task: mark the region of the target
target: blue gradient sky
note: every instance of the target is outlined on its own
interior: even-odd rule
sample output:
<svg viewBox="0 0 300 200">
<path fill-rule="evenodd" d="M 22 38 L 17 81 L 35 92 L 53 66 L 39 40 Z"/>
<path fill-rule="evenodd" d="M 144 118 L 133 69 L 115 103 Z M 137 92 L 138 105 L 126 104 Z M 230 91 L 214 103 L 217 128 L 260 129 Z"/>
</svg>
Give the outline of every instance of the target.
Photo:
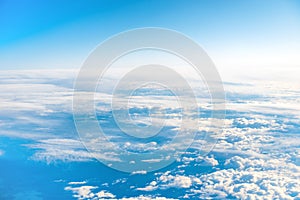
<svg viewBox="0 0 300 200">
<path fill-rule="evenodd" d="M 218 67 L 223 68 L 235 66 L 241 67 L 246 66 L 300 66 L 300 1 L 294 0 L 270 0 L 262 1 L 258 0 L 232 1 L 219 0 L 175 1 L 168 0 L 158 1 L 143 1 L 139 0 L 119 1 L 80 0 L 76 1 L 67 0 L 63 1 L 55 0 L 42 1 L 34 0 L 0 0 L 0 69 L 66 68 L 79 68 L 92 49 L 109 36 L 129 29 L 143 27 L 163 27 L 177 30 L 191 37 L 204 47 L 216 63 Z"/>
</svg>

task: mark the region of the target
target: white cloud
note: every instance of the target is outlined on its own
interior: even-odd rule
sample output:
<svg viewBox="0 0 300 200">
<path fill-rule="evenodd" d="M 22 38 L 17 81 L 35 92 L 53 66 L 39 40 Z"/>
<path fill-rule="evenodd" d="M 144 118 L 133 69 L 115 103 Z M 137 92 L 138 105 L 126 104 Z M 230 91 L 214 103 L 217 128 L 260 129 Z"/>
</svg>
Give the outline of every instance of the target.
<svg viewBox="0 0 300 200">
<path fill-rule="evenodd" d="M 98 188 L 99 187 L 92 186 L 88 186 L 72 187 L 69 186 L 65 187 L 65 190 L 74 192 L 73 193 L 73 197 L 77 198 L 79 200 L 90 199 L 94 197 L 95 197 L 96 194 L 91 191 Z"/>
<path fill-rule="evenodd" d="M 160 177 L 160 180 L 162 180 L 162 182 L 168 182 L 163 186 L 168 188 L 170 187 L 183 188 L 190 188 L 192 184 L 192 179 L 190 177 L 177 175 L 175 176 L 168 175 L 167 177 Z M 166 179 L 168 180 L 165 180 Z"/>
<path fill-rule="evenodd" d="M 101 191 L 96 193 L 96 196 L 99 198 L 116 198 L 114 197 L 116 196 L 111 193 L 103 190 Z"/>
<path fill-rule="evenodd" d="M 148 173 L 146 172 L 148 171 L 142 170 L 138 171 L 135 171 L 131 173 L 133 175 L 140 174 L 144 175 Z"/>
<path fill-rule="evenodd" d="M 99 188 L 95 186 L 90 186 L 84 185 L 86 186 L 74 187 L 69 186 L 65 187 L 66 192 L 67 191 L 72 191 L 73 195 L 73 197 L 77 198 L 79 200 L 83 200 L 92 199 L 96 200 L 105 199 L 117 199 L 114 197 L 116 197 L 115 195 L 105 190 L 97 191 L 99 192 L 94 192 L 94 191 Z"/>
<path fill-rule="evenodd" d="M 157 163 L 162 161 L 162 159 L 145 159 L 143 160 L 142 161 L 142 162 L 151 163 Z"/>
<path fill-rule="evenodd" d="M 137 197 L 125 197 L 119 199 L 121 200 L 176 200 L 172 198 L 161 197 L 147 196 L 141 195 Z"/>
<path fill-rule="evenodd" d="M 67 184 L 72 185 L 82 185 L 88 183 L 85 181 L 81 181 L 79 182 L 70 182 Z"/>
<path fill-rule="evenodd" d="M 148 191 L 146 192 L 152 191 L 158 189 L 157 182 L 156 181 L 152 181 L 149 185 L 143 188 L 136 188 L 136 190 L 143 191 Z"/>
<path fill-rule="evenodd" d="M 122 184 L 126 182 L 127 180 L 127 178 L 122 178 L 118 179 L 112 182 L 111 184 L 113 185 L 121 183 Z"/>
<path fill-rule="evenodd" d="M 65 187 L 66 192 L 67 191 L 72 191 L 73 195 L 73 197 L 77 198 L 79 200 L 86 200 L 90 199 L 97 200 L 112 199 L 117 200 L 115 199 L 124 200 L 176 200 L 172 198 L 161 197 L 153 196 L 146 196 L 142 195 L 135 197 L 126 197 L 116 198 L 116 195 L 113 194 L 105 190 L 97 191 L 99 192 L 94 192 L 94 191 L 99 188 L 95 186 L 86 186 L 74 187 L 69 186 Z"/>
<path fill-rule="evenodd" d="M 206 165 L 216 166 L 220 164 L 218 162 L 215 158 L 206 156 L 203 160 Z"/>
<path fill-rule="evenodd" d="M 140 143 L 135 144 L 130 142 L 125 142 L 124 146 L 122 147 L 126 150 L 129 151 L 133 151 L 137 152 L 136 151 L 140 152 L 149 151 L 154 151 L 158 149 L 158 146 L 156 142 Z"/>
<path fill-rule="evenodd" d="M 135 190 L 143 191 L 147 191 L 147 192 L 156 190 L 158 187 L 159 186 L 151 185 L 151 184 L 147 186 L 142 188 L 138 188 Z"/>
<path fill-rule="evenodd" d="M 192 154 L 188 156 L 186 155 L 182 156 L 178 161 L 180 161 L 184 163 L 184 165 L 188 165 L 192 163 L 190 162 L 195 162 L 195 165 L 200 166 L 215 166 L 219 165 L 219 163 L 214 157 L 210 155 L 211 156 L 206 156 L 204 157 L 200 155 L 197 156 L 197 154 Z"/>
<path fill-rule="evenodd" d="M 194 185 L 198 185 L 202 183 L 199 178 L 198 178 L 194 176 L 190 176 L 180 175 L 177 174 L 172 176 L 170 171 L 167 171 L 156 178 L 156 180 L 151 182 L 146 186 L 142 188 L 137 188 L 137 190 L 144 191 L 153 191 L 158 189 L 162 189 L 165 190 L 171 188 L 186 189 L 190 188 Z"/>
</svg>

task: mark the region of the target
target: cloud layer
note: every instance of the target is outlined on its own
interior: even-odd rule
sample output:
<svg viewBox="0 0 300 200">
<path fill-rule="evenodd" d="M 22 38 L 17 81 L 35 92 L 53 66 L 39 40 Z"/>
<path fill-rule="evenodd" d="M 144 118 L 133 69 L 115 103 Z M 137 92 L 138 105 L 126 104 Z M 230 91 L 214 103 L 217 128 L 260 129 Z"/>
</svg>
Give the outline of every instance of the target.
<svg viewBox="0 0 300 200">
<path fill-rule="evenodd" d="M 121 177 L 112 177 L 113 181 L 108 182 L 103 174 L 99 180 L 93 182 L 92 178 L 83 176 L 82 180 L 69 182 L 63 187 L 74 199 L 178 199 L 188 198 L 193 199 L 263 199 L 300 199 L 300 119 L 300 95 L 298 85 L 281 82 L 250 79 L 243 83 L 226 81 L 225 86 L 227 97 L 227 116 L 222 132 L 213 132 L 209 135 L 219 141 L 208 155 L 203 155 L 203 134 L 208 132 L 209 120 L 209 107 L 205 98 L 198 104 L 201 112 L 199 123 L 200 127 L 197 135 L 189 149 L 168 168 L 162 169 L 153 173 L 149 173 L 145 170 L 139 170 L 127 175 L 113 171 Z M 0 74 L 0 139 L 10 138 L 19 142 L 20 146 L 31 151 L 28 159 L 45 162 L 50 165 L 59 162 L 71 165 L 75 163 L 95 163 L 96 158 L 110 162 L 120 162 L 121 158 L 113 150 L 109 151 L 109 145 L 105 145 L 105 151 L 92 155 L 85 148 L 77 134 L 72 117 L 72 87 L 75 71 L 50 71 L 46 73 L 34 71 L 7 71 Z M 180 118 L 180 114 L 177 103 L 164 97 L 155 100 L 156 105 L 163 105 L 168 115 L 172 120 L 167 121 L 165 134 L 155 140 L 149 140 L 143 143 L 138 140 L 128 141 L 128 137 L 119 133 L 111 117 L 111 111 L 109 107 L 110 93 L 98 93 L 94 96 L 100 103 L 96 104 L 96 110 L 100 121 L 109 134 L 109 139 L 128 151 L 141 153 L 155 151 L 164 144 L 168 144 L 178 129 L 176 125 Z M 138 96 L 134 99 L 135 111 L 142 111 L 146 109 L 143 100 L 152 100 L 147 97 Z M 155 120 L 161 120 L 160 116 L 151 120 L 140 113 L 134 116 L 141 122 L 155 123 Z M 165 156 L 158 159 L 144 158 L 143 163 L 158 163 L 169 157 Z M 0 155 L 11 155 L 5 141 L 1 145 Z M 130 195 L 119 195 L 118 190 L 130 191 Z M 130 160 L 129 164 L 135 164 L 135 160 Z M 176 148 L 170 144 L 169 148 Z"/>
</svg>

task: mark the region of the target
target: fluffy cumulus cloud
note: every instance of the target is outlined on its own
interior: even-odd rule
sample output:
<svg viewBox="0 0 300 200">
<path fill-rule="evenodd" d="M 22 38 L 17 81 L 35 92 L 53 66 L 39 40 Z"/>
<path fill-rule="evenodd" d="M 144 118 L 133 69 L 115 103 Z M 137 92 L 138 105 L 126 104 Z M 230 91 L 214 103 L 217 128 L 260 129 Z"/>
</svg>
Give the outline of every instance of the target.
<svg viewBox="0 0 300 200">
<path fill-rule="evenodd" d="M 232 196 L 241 199 L 260 199 L 263 197 L 266 199 L 295 199 L 300 198 L 300 167 L 290 163 L 286 163 L 284 159 L 273 159 L 267 160 L 255 158 L 243 158 L 239 156 L 235 156 L 226 160 L 225 165 L 230 169 L 225 169 L 199 177 L 203 182 L 203 187 L 199 190 L 193 192 L 197 192 L 202 195 L 202 197 L 206 198 L 220 195 L 220 191 L 222 191 L 222 196 L 225 197 Z"/>
<path fill-rule="evenodd" d="M 96 188 L 97 189 L 99 188 L 96 186 L 90 186 L 85 184 L 88 182 L 84 181 L 80 181 L 82 182 L 69 182 L 67 187 L 66 185 L 65 190 L 68 191 L 72 191 L 73 195 L 73 197 L 77 198 L 78 200 L 91 199 L 107 199 L 107 198 L 111 199 L 115 198 L 115 195 L 107 191 L 103 190 L 102 190 L 95 192 Z"/>
<path fill-rule="evenodd" d="M 163 187 L 169 188 L 170 187 L 185 188 L 187 188 L 191 187 L 192 183 L 192 179 L 190 177 L 178 175 L 174 176 L 170 175 L 165 175 L 165 174 L 160 177 L 159 176 L 159 181 L 161 181 Z"/>
<path fill-rule="evenodd" d="M 159 189 L 164 190 L 171 189 L 169 188 L 186 189 L 190 188 L 194 185 L 199 185 L 201 184 L 201 180 L 198 178 L 194 176 L 177 175 L 179 174 L 173 175 L 172 176 L 171 171 L 167 171 L 156 178 L 156 180 L 151 182 L 146 186 L 142 188 L 138 188 L 135 190 L 144 191 L 151 191 Z"/>
<path fill-rule="evenodd" d="M 191 163 L 194 163 L 194 165 L 209 166 L 215 166 L 219 165 L 218 159 L 217 161 L 213 156 L 205 156 L 189 153 L 190 154 L 185 154 L 177 161 L 182 162 L 185 164 L 181 166 L 187 165 L 191 165 Z"/>
<path fill-rule="evenodd" d="M 95 197 L 95 193 L 92 192 L 92 190 L 98 188 L 94 186 L 84 186 L 74 187 L 69 186 L 65 187 L 65 190 L 70 191 L 71 191 L 75 194 L 72 196 L 80 200 L 85 199 L 90 199 L 94 197 Z"/>
</svg>

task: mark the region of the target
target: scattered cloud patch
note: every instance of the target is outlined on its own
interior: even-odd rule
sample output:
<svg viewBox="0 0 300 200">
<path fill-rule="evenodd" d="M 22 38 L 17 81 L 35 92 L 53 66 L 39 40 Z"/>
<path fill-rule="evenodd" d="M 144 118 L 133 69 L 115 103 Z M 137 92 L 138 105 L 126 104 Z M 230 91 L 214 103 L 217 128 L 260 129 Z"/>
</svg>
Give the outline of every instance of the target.
<svg viewBox="0 0 300 200">
<path fill-rule="evenodd" d="M 69 139 L 47 139 L 43 140 L 39 140 L 38 143 L 25 145 L 33 149 L 37 150 L 31 159 L 44 161 L 50 164 L 57 161 L 70 162 L 86 162 L 90 161 L 95 160 L 95 157 L 107 160 L 111 160 L 115 161 L 119 159 L 113 156 L 115 155 L 110 155 L 110 153 L 98 154 L 92 154 L 88 152 L 79 140 Z"/>
<path fill-rule="evenodd" d="M 83 185 L 87 183 L 87 181 L 80 181 L 78 182 L 70 182 L 67 184 L 72 185 Z"/>
<path fill-rule="evenodd" d="M 116 195 L 112 194 L 112 193 L 105 190 L 103 190 L 96 192 L 94 191 L 99 188 L 95 186 L 86 186 L 74 187 L 68 186 L 64 188 L 67 191 L 72 191 L 73 195 L 73 197 L 78 199 L 79 200 L 86 200 L 90 199 L 97 200 L 112 199 L 117 200 L 115 199 L 124 200 L 176 200 L 172 198 L 161 197 L 155 196 L 146 196 L 142 195 L 134 197 L 126 197 L 116 198 Z"/>
<path fill-rule="evenodd" d="M 184 163 L 184 165 L 189 165 L 193 162 L 194 165 L 209 166 L 215 166 L 219 165 L 218 159 L 217 161 L 212 155 L 208 156 L 204 156 L 204 157 L 200 155 L 194 154 L 190 154 L 192 155 L 186 155 L 182 156 L 179 160 L 178 158 L 179 163 L 180 161 Z"/>
<path fill-rule="evenodd" d="M 140 196 L 134 197 L 125 197 L 119 199 L 121 200 L 175 200 L 177 199 L 163 197 L 147 196 L 141 195 Z"/>
<path fill-rule="evenodd" d="M 113 194 L 103 190 L 101 191 L 96 193 L 96 196 L 99 198 L 115 198 L 115 194 L 114 196 Z"/>
<path fill-rule="evenodd" d="M 157 183 L 156 181 L 152 181 L 149 185 L 143 188 L 138 188 L 135 190 L 144 191 L 152 191 L 157 189 L 158 188 Z"/>
<path fill-rule="evenodd" d="M 156 178 L 156 180 L 151 182 L 146 186 L 142 188 L 137 188 L 137 190 L 144 191 L 153 191 L 159 189 L 165 190 L 170 188 L 185 189 L 191 188 L 194 185 L 198 185 L 202 183 L 199 178 L 198 178 L 194 176 L 189 176 L 181 175 L 175 174 L 177 175 L 172 175 L 170 171 L 167 171 Z"/>
<path fill-rule="evenodd" d="M 77 198 L 78 200 L 89 199 L 93 198 L 97 195 L 91 191 L 98 188 L 99 187 L 93 186 L 86 186 L 74 187 L 68 186 L 64 188 L 66 189 L 65 190 L 74 192 L 73 193 L 73 197 Z"/>
<path fill-rule="evenodd" d="M 139 170 L 141 171 L 135 171 L 130 174 L 134 175 L 139 174 L 143 175 L 147 174 L 147 171 L 143 170 Z"/>
</svg>

